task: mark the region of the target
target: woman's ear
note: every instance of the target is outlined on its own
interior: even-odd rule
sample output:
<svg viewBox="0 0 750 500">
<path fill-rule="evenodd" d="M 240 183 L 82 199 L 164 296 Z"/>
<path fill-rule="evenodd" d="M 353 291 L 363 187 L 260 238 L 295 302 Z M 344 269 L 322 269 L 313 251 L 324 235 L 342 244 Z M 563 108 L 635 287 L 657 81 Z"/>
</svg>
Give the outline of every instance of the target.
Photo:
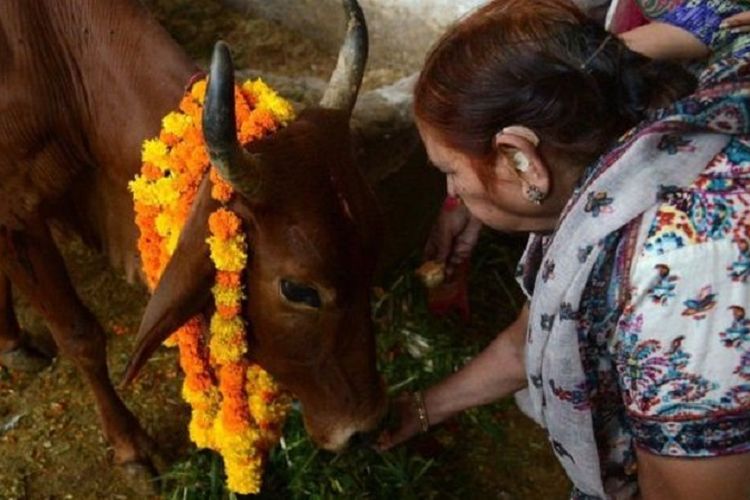
<svg viewBox="0 0 750 500">
<path fill-rule="evenodd" d="M 519 179 L 523 197 L 533 204 L 541 204 L 549 194 L 551 183 L 551 175 L 548 167 L 539 154 L 537 148 L 539 141 L 535 133 L 526 127 L 518 126 L 508 127 L 497 133 L 494 139 L 494 144 L 496 152 L 495 168 L 510 169 L 510 173 Z"/>
</svg>

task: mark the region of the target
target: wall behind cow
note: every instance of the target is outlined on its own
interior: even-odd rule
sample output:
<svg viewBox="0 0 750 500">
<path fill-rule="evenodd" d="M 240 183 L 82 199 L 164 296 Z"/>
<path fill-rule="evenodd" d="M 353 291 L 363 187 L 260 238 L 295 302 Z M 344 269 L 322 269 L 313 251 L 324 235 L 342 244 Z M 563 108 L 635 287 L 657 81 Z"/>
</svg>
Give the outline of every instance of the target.
<svg viewBox="0 0 750 500">
<path fill-rule="evenodd" d="M 415 68 L 420 65 L 430 45 L 448 24 L 476 6 L 482 4 L 486 0 L 360 0 L 370 27 L 372 60 L 379 65 L 387 64 L 404 69 L 408 67 Z M 264 0 L 222 0 L 233 8 L 246 9 L 258 15 L 276 20 L 317 40 L 325 46 L 332 49 L 339 45 L 344 28 L 341 0 L 275 0 L 271 2 Z"/>
<path fill-rule="evenodd" d="M 415 70 L 420 66 L 430 46 L 449 24 L 488 0 L 360 0 L 368 20 L 371 36 L 371 59 L 378 66 L 388 65 L 403 70 Z M 335 50 L 340 42 L 344 27 L 340 0 L 222 0 L 226 4 L 237 9 L 249 11 L 261 16 L 279 21 L 293 29 L 313 38 L 329 49 Z M 573 0 L 584 9 L 591 11 L 597 17 L 604 16 L 600 8 L 610 0 Z"/>
</svg>

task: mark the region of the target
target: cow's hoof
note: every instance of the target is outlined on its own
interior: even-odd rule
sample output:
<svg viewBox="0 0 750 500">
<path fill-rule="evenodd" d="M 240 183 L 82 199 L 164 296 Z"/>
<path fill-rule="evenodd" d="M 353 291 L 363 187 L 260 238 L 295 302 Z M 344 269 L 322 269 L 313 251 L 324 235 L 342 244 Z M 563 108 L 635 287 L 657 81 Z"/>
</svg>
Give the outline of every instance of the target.
<svg viewBox="0 0 750 500">
<path fill-rule="evenodd" d="M 43 353 L 32 346 L 24 339 L 20 345 L 10 350 L 0 353 L 0 365 L 1 365 L 12 371 L 19 371 L 33 373 L 38 372 L 49 366 L 52 360 Z"/>
<path fill-rule="evenodd" d="M 149 463 L 135 462 L 130 462 L 116 466 L 119 473 L 124 481 L 128 486 L 139 498 L 154 497 L 158 496 L 160 492 L 158 477 L 157 473 L 153 466 Z"/>
</svg>

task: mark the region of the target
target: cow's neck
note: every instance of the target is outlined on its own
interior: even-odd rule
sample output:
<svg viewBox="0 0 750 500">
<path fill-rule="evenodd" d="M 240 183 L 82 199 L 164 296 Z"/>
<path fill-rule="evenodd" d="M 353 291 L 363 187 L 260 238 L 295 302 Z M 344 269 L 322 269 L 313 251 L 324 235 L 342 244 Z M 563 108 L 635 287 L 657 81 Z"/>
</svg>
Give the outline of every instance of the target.
<svg viewBox="0 0 750 500">
<path fill-rule="evenodd" d="M 110 169 L 115 168 L 130 179 L 139 165 L 140 146 L 144 138 L 158 134 L 160 118 L 178 105 L 185 83 L 197 68 L 184 52 L 136 0 L 79 0 L 80 11 L 67 13 L 75 18 L 72 22 L 61 21 L 60 30 L 77 30 L 60 38 L 72 41 L 67 50 L 71 55 L 70 70 L 78 81 L 78 106 L 86 111 L 81 117 L 94 161 Z M 62 2 L 69 5 L 75 2 Z"/>
<path fill-rule="evenodd" d="M 56 37 L 64 68 L 61 79 L 71 82 L 65 88 L 67 100 L 76 116 L 70 127 L 74 145 L 79 143 L 84 150 L 80 156 L 88 159 L 94 171 L 85 176 L 79 190 L 84 208 L 81 228 L 100 245 L 115 266 L 123 268 L 132 279 L 140 265 L 136 244 L 138 233 L 134 223 L 133 204 L 127 185 L 139 171 L 142 140 L 158 135 L 162 117 L 178 106 L 186 82 L 198 68 L 137 0 L 44 0 L 50 11 L 53 28 L 60 35 Z"/>
</svg>

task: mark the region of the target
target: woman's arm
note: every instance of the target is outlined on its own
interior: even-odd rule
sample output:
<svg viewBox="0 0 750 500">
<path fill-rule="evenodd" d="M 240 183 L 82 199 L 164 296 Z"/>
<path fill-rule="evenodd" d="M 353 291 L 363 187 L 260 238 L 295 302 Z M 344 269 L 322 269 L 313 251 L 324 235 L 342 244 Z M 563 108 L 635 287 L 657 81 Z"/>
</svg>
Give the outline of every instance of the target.
<svg viewBox="0 0 750 500">
<path fill-rule="evenodd" d="M 750 14 L 747 10 L 747 5 L 728 0 L 713 3 L 707 2 L 685 3 L 664 11 L 650 11 L 642 0 L 636 0 L 646 16 L 653 19 L 652 23 L 624 32 L 619 35 L 628 47 L 635 51 L 654 59 L 683 60 L 692 60 L 708 58 L 713 52 L 730 50 L 737 36 L 750 28 Z M 649 5 L 658 7 L 656 3 L 650 2 Z"/>
<path fill-rule="evenodd" d="M 662 60 L 690 60 L 706 58 L 711 54 L 709 48 L 690 32 L 669 24 L 657 22 L 653 22 L 625 32 L 619 35 L 625 44 L 632 50 L 653 59 Z"/>
<path fill-rule="evenodd" d="M 466 409 L 486 404 L 513 393 L 526 386 L 526 375 L 524 363 L 524 350 L 528 320 L 528 305 L 525 305 L 516 320 L 496 337 L 490 345 L 461 369 L 424 392 L 425 404 L 431 423 L 436 424 Z"/>
<path fill-rule="evenodd" d="M 528 318 L 528 303 L 522 310 L 515 322 L 503 331 L 478 355 L 458 371 L 435 385 L 424 391 L 424 402 L 430 424 L 437 424 L 466 409 L 489 403 L 520 390 L 526 386 L 526 376 L 524 364 L 524 350 Z M 401 419 L 398 427 L 384 432 L 378 440 L 378 447 L 383 450 L 388 449 L 412 437 L 419 432 L 419 422 L 416 410 L 410 397 L 403 396 L 394 403 Z"/>
</svg>

